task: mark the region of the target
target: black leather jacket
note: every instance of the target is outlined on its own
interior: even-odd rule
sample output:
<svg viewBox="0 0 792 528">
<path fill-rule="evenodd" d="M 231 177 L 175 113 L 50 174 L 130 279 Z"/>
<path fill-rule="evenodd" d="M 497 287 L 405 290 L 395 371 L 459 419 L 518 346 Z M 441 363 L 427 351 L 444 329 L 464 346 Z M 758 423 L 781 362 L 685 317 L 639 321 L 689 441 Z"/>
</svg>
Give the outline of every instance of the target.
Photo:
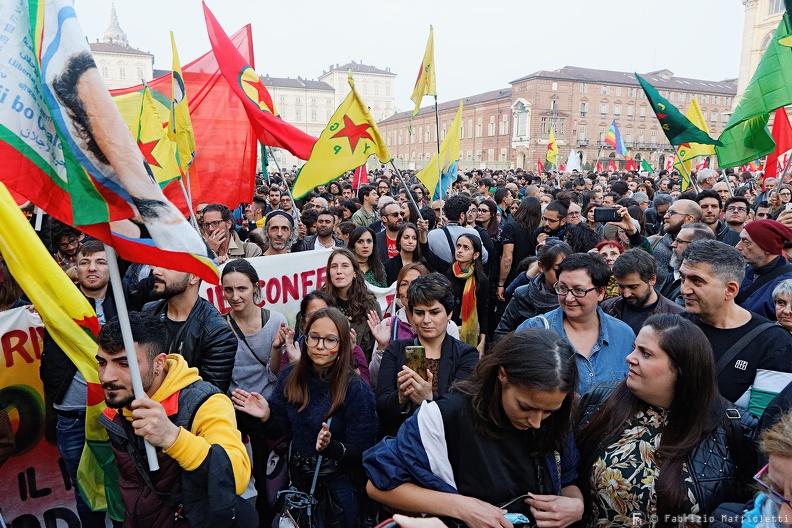
<svg viewBox="0 0 792 528">
<path fill-rule="evenodd" d="M 225 393 L 229 390 L 237 346 L 237 339 L 233 331 L 216 308 L 204 299 L 199 297 L 186 321 L 169 345 L 168 353 L 179 353 L 185 358 L 189 366 L 197 368 L 202 379 L 212 384 Z M 164 324 L 167 312 L 167 300 L 158 300 L 145 305 L 142 312 L 156 316 Z"/>
<path fill-rule="evenodd" d="M 740 410 L 740 419 L 741 429 L 730 442 L 730 433 L 727 428 L 735 425 L 724 414 L 724 421 L 711 436 L 704 439 L 687 457 L 687 466 L 694 483 L 694 491 L 696 500 L 699 505 L 699 515 L 708 516 L 722 503 L 731 502 L 744 502 L 751 498 L 751 490 L 746 485 L 756 470 L 756 434 L 758 421 L 755 416 L 744 410 Z M 618 383 L 606 382 L 595 386 L 581 398 L 579 406 L 579 420 L 577 428 L 578 433 L 587 425 L 602 406 Z M 589 497 L 590 469 L 594 461 L 609 444 L 620 436 L 624 429 L 620 428 L 601 440 L 593 455 L 581 460 L 579 484 L 584 497 Z M 588 503 L 586 509 L 588 514 L 590 507 Z M 735 407 L 727 402 L 727 407 Z M 730 445 L 737 442 L 739 446 Z M 738 436 L 741 431 L 742 437 Z"/>
</svg>

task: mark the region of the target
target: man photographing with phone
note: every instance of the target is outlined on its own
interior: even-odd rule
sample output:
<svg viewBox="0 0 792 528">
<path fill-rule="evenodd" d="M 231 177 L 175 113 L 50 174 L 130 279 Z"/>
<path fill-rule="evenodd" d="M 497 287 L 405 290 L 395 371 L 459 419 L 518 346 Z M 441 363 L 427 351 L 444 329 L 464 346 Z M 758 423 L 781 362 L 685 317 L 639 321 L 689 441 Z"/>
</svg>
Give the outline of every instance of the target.
<svg viewBox="0 0 792 528">
<path fill-rule="evenodd" d="M 377 413 L 380 419 L 380 436 L 395 435 L 402 423 L 417 410 L 424 401 L 431 401 L 445 394 L 456 380 L 465 379 L 474 372 L 480 356 L 476 348 L 448 335 L 446 330 L 455 305 L 451 284 L 447 278 L 437 273 L 417 277 L 411 284 L 407 293 L 408 310 L 411 314 L 413 326 L 418 334 L 417 338 L 392 341 L 383 353 L 376 393 Z M 411 364 L 416 365 L 424 361 L 426 365 L 425 372 L 417 372 L 408 366 L 407 347 L 411 347 Z"/>
</svg>

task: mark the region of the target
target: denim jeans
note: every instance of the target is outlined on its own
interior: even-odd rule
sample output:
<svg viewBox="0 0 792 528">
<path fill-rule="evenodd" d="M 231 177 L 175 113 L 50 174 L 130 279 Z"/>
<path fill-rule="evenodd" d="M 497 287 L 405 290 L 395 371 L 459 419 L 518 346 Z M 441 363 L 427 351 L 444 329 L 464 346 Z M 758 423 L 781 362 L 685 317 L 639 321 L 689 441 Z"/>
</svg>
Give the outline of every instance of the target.
<svg viewBox="0 0 792 528">
<path fill-rule="evenodd" d="M 81 495 L 77 482 L 77 472 L 85 441 L 85 420 L 57 415 L 56 436 L 59 450 L 74 489 L 78 515 L 83 528 L 105 528 L 105 521 L 106 513 L 102 511 L 96 512 L 92 511 Z M 123 523 L 112 523 L 119 526 Z"/>
</svg>

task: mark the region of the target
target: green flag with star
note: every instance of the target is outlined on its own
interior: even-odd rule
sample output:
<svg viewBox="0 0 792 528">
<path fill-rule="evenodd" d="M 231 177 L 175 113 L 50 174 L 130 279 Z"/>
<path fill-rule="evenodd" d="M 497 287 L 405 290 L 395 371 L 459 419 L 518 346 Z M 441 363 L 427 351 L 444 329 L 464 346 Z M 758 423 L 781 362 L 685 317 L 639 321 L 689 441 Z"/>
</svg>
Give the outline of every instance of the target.
<svg viewBox="0 0 792 528">
<path fill-rule="evenodd" d="M 648 162 L 644 159 L 642 159 L 641 162 L 641 166 L 642 170 L 644 170 L 648 173 L 652 173 L 656 172 L 654 170 Z"/>
<path fill-rule="evenodd" d="M 775 142 L 767 125 L 771 111 L 792 104 L 792 25 L 790 21 L 791 0 L 785 0 L 786 10 L 756 70 L 740 99 L 720 138 L 724 146 L 716 148 L 719 166 L 732 167 L 742 165 L 771 153 L 775 150 Z"/>
<path fill-rule="evenodd" d="M 680 145 L 686 143 L 694 143 L 714 145 L 721 145 L 719 141 L 713 139 L 705 132 L 696 126 L 687 118 L 671 103 L 661 96 L 659 92 L 636 73 L 635 76 L 641 85 L 660 123 L 663 130 L 671 145 Z"/>
</svg>

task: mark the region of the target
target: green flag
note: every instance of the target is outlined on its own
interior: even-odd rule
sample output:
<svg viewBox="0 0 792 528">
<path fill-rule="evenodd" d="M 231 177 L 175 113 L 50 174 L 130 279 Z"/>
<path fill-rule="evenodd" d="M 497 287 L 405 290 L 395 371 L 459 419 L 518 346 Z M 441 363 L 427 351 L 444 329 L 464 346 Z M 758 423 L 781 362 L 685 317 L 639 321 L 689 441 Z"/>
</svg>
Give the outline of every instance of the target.
<svg viewBox="0 0 792 528">
<path fill-rule="evenodd" d="M 724 147 L 715 148 L 719 165 L 723 167 L 738 166 L 772 153 L 775 149 L 775 141 L 766 125 L 771 111 L 792 104 L 792 28 L 789 17 L 790 1 L 786 0 L 787 9 L 758 66 L 720 137 Z"/>
<path fill-rule="evenodd" d="M 642 159 L 641 162 L 641 168 L 647 172 L 648 173 L 652 173 L 656 172 L 654 170 L 648 162 L 644 159 Z"/>
<path fill-rule="evenodd" d="M 687 118 L 671 103 L 660 95 L 658 91 L 636 73 L 635 76 L 641 85 L 666 136 L 671 144 L 676 146 L 688 143 L 694 143 L 714 145 L 721 145 L 720 141 L 712 139 L 708 134 L 697 127 Z"/>
</svg>

